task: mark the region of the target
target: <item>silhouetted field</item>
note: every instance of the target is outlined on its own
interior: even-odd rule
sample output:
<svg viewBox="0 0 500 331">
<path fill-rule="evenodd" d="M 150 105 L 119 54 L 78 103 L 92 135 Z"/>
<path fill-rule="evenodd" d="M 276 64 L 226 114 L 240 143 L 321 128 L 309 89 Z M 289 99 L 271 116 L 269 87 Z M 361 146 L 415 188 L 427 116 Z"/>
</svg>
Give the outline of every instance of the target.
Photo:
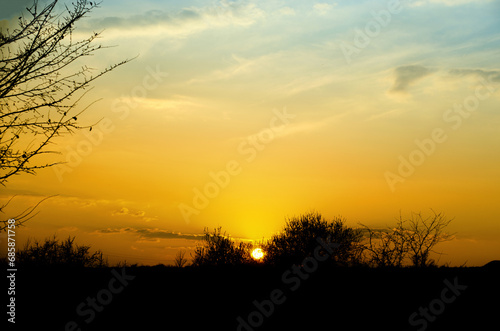
<svg viewBox="0 0 500 331">
<path fill-rule="evenodd" d="M 392 269 L 344 268 L 321 265 L 304 280 L 288 271 L 293 269 L 264 266 L 253 266 L 205 268 L 188 267 L 184 268 L 165 267 L 89 268 L 71 269 L 65 268 L 19 269 L 17 273 L 16 292 L 16 329 L 21 330 L 103 330 L 238 330 L 238 317 L 247 322 L 252 313 L 252 324 L 260 326 L 239 326 L 240 330 L 424 330 L 422 316 L 415 317 L 413 327 L 409 322 L 410 316 L 422 307 L 440 313 L 431 317 L 432 321 L 427 322 L 426 330 L 485 329 L 489 323 L 497 324 L 500 270 L 497 266 L 477 268 L 428 268 L 424 269 L 404 268 Z M 103 305 L 96 301 L 97 309 L 91 307 L 86 299 L 99 297 Z M 450 290 L 448 284 L 459 285 L 459 289 Z M 263 307 L 264 313 L 256 308 L 255 301 Z M 272 310 L 268 304 L 274 300 L 280 304 L 274 303 Z"/>
</svg>

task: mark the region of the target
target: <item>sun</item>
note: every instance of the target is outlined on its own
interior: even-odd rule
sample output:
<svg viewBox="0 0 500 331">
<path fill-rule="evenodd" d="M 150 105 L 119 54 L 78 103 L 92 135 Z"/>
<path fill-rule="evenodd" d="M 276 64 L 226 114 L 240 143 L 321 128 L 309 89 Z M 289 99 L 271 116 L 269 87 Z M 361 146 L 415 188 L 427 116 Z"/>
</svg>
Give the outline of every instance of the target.
<svg viewBox="0 0 500 331">
<path fill-rule="evenodd" d="M 251 255 L 253 259 L 257 260 L 261 260 L 264 256 L 264 251 L 260 248 L 256 248 L 252 251 Z"/>
</svg>

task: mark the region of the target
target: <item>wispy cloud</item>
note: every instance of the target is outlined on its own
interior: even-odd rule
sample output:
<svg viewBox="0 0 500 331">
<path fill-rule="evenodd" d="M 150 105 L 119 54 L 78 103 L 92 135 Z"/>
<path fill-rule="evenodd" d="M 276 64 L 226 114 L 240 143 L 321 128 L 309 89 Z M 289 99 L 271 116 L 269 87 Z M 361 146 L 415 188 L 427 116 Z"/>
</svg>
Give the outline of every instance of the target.
<svg viewBox="0 0 500 331">
<path fill-rule="evenodd" d="M 493 82 L 500 82 L 500 71 L 496 70 L 492 70 L 472 69 L 453 69 L 448 72 L 452 75 L 461 77 L 468 76 L 476 76 L 484 78 L 489 80 Z"/>
<path fill-rule="evenodd" d="M 408 65 L 402 66 L 396 68 L 394 72 L 395 76 L 395 80 L 392 89 L 391 87 L 391 92 L 406 92 L 410 85 L 422 78 L 430 74 L 435 71 L 435 70 L 419 65 Z"/>
<path fill-rule="evenodd" d="M 134 217 L 142 217 L 146 214 L 144 213 L 146 212 L 139 210 L 132 211 L 125 207 L 122 207 L 121 209 L 112 213 L 113 216 L 122 216 L 126 215 Z"/>
<path fill-rule="evenodd" d="M 316 13 L 320 15 L 325 15 L 331 11 L 336 4 L 322 3 L 317 3 L 313 5 L 313 7 Z"/>
<path fill-rule="evenodd" d="M 224 80 L 243 75 L 252 73 L 253 74 L 257 69 L 261 69 L 274 63 L 276 59 L 278 59 L 280 55 L 278 54 L 268 54 L 264 55 L 254 58 L 246 58 L 242 57 L 232 54 L 231 59 L 230 65 L 223 69 L 215 70 L 208 74 L 197 78 L 194 78 L 188 81 L 187 84 L 202 83 L 207 83 L 205 82 Z"/>
<path fill-rule="evenodd" d="M 156 241 L 160 239 L 181 239 L 198 241 L 203 240 L 205 234 L 191 234 L 178 232 L 168 231 L 156 228 L 143 228 L 125 227 L 120 228 L 106 228 L 97 230 L 92 233 L 95 234 L 105 235 L 110 234 L 132 234 L 138 236 L 138 240 L 149 241 Z M 229 237 L 232 239 L 238 241 L 252 241 L 251 239 L 245 238 Z"/>
<path fill-rule="evenodd" d="M 393 116 L 398 116 L 405 112 L 407 110 L 399 108 L 395 109 L 394 109 L 387 111 L 383 111 L 379 113 L 372 115 L 367 118 L 367 121 L 376 120 L 381 118 L 385 118 Z"/>
<path fill-rule="evenodd" d="M 183 95 L 173 95 L 157 98 L 137 98 L 133 100 L 137 105 L 138 108 L 153 112 L 159 116 L 167 120 L 176 120 L 183 119 L 190 116 L 198 110 L 206 108 L 206 104 L 196 98 Z"/>
<path fill-rule="evenodd" d="M 288 136 L 290 136 L 301 133 L 314 132 L 321 129 L 325 127 L 329 124 L 329 120 L 327 119 L 326 119 L 314 122 L 292 123 L 281 132 L 280 131 L 277 135 L 282 138 Z"/>
<path fill-rule="evenodd" d="M 438 5 L 451 6 L 456 6 L 470 4 L 482 4 L 491 2 L 493 0 L 418 0 L 416 1 L 412 1 L 409 5 L 413 7 L 415 7 L 432 4 Z"/>
<path fill-rule="evenodd" d="M 145 222 L 149 222 L 158 220 L 158 216 L 146 216 L 146 212 L 142 210 L 132 209 L 130 209 L 126 207 L 123 207 L 118 210 L 113 212 L 112 211 L 112 216 L 125 216 L 132 217 L 138 219 L 139 219 Z"/>
<path fill-rule="evenodd" d="M 279 12 L 282 16 L 295 16 L 296 14 L 295 10 L 292 8 L 287 6 L 280 9 Z"/>
<path fill-rule="evenodd" d="M 330 75 L 318 74 L 314 75 L 311 75 L 297 78 L 293 80 L 289 83 L 280 88 L 281 92 L 288 96 L 296 94 L 321 87 L 330 84 L 337 79 L 337 75 L 328 74 Z"/>
<path fill-rule="evenodd" d="M 86 30 L 95 30 L 106 29 L 109 36 L 109 31 L 118 30 L 124 33 L 128 36 L 134 35 L 139 36 L 148 35 L 160 35 L 175 37 L 185 37 L 197 32 L 212 28 L 232 26 L 246 26 L 251 25 L 264 16 L 264 11 L 257 7 L 255 4 L 245 0 L 237 1 L 232 1 L 222 0 L 214 5 L 199 8 L 195 7 L 186 8 L 174 13 L 161 10 L 153 10 L 126 17 L 112 16 L 96 19 L 88 20 L 87 25 L 82 25 L 81 29 Z"/>
<path fill-rule="evenodd" d="M 156 228 L 138 228 L 126 227 L 124 228 L 108 228 L 97 230 L 93 233 L 98 234 L 134 234 L 138 235 L 140 240 L 170 239 L 202 240 L 204 234 L 185 234 L 178 232 L 172 232 L 163 230 Z"/>
</svg>

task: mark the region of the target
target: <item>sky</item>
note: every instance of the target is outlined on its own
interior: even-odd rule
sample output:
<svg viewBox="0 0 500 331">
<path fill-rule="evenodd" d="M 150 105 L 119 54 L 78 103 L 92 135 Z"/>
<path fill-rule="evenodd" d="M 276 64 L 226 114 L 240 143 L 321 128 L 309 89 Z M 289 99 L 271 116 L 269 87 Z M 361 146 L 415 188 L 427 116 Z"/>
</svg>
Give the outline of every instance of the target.
<svg viewBox="0 0 500 331">
<path fill-rule="evenodd" d="M 38 206 L 39 214 L 16 232 L 19 246 L 29 238 L 76 236 L 76 241 L 102 250 L 112 263 L 121 260 L 144 264 L 171 263 L 178 250 L 192 251 L 206 227 L 210 229 L 220 226 L 236 239 L 255 241 L 265 239 L 282 229 L 285 219 L 314 210 L 328 219 L 343 217 L 348 226 L 393 227 L 400 215 L 443 213 L 452 221 L 447 229 L 456 239 L 436 247 L 438 264 L 477 266 L 500 257 L 500 67 L 500 1 L 445 0 L 383 1 L 158 1 L 105 0 L 77 24 L 73 39 L 83 39 L 102 31 L 99 43 L 107 46 L 82 62 L 98 70 L 125 59 L 135 59 L 98 79 L 85 99 L 88 103 L 98 100 L 80 118 L 82 124 L 96 124 L 92 129 L 59 138 L 53 148 L 61 153 L 54 158 L 67 163 L 40 171 L 35 175 L 14 176 L 0 192 L 1 203 L 16 195 L 6 209 L 4 217 L 12 217 L 48 196 L 56 195 Z M 0 1 L 0 26 L 7 27 L 31 1 Z"/>
</svg>

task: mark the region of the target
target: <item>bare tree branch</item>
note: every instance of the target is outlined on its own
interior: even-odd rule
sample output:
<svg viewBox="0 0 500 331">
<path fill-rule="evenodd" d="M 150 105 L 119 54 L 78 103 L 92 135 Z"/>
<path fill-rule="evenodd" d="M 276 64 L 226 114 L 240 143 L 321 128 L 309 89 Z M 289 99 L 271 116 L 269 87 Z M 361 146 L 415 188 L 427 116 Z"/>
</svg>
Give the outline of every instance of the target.
<svg viewBox="0 0 500 331">
<path fill-rule="evenodd" d="M 88 107 L 78 112 L 79 103 L 89 90 L 92 82 L 116 68 L 130 61 L 130 59 L 125 60 L 97 72 L 85 65 L 74 69 L 75 64 L 84 57 L 93 55 L 97 51 L 106 47 L 94 43 L 100 36 L 101 32 L 94 32 L 89 38 L 74 42 L 73 37 L 76 22 L 98 7 L 100 3 L 95 3 L 85 0 L 76 0 L 71 8 L 66 7 L 65 13 L 54 13 L 58 0 L 50 3 L 40 10 L 37 0 L 27 9 L 29 17 L 21 16 L 18 21 L 19 26 L 12 31 L 0 31 L 0 184 L 4 185 L 11 176 L 22 173 L 35 174 L 37 170 L 55 165 L 60 162 L 41 162 L 39 156 L 57 153 L 48 148 L 55 138 L 87 127 L 79 124 L 78 118 Z"/>
<path fill-rule="evenodd" d="M 16 220 L 16 227 L 23 225 L 26 222 L 31 219 L 39 213 L 40 212 L 35 212 L 39 205 L 46 200 L 53 197 L 57 196 L 58 195 L 53 195 L 44 198 L 38 202 L 35 206 L 30 207 L 26 209 L 22 212 L 16 216 L 13 217 L 9 217 Z M 6 231 L 6 230 L 8 226 L 8 220 L 4 220 L 0 222 L 4 225 L 0 225 L 0 232 Z M 9 199 L 9 201 L 2 206 L 0 206 L 0 212 L 4 213 L 4 210 L 8 205 L 16 196 L 14 196 Z"/>
<path fill-rule="evenodd" d="M 410 218 L 406 220 L 400 215 L 395 228 L 390 228 L 376 231 L 362 224 L 368 234 L 368 241 L 365 248 L 368 253 L 368 259 L 371 264 L 381 267 L 401 267 L 407 258 L 415 267 L 425 267 L 436 263 L 430 259 L 430 252 L 437 253 L 433 250 L 437 244 L 453 239 L 453 234 L 448 234 L 443 231 L 450 223 L 442 213 L 436 213 L 432 210 L 433 215 L 424 218 L 421 213 L 412 213 Z"/>
</svg>

